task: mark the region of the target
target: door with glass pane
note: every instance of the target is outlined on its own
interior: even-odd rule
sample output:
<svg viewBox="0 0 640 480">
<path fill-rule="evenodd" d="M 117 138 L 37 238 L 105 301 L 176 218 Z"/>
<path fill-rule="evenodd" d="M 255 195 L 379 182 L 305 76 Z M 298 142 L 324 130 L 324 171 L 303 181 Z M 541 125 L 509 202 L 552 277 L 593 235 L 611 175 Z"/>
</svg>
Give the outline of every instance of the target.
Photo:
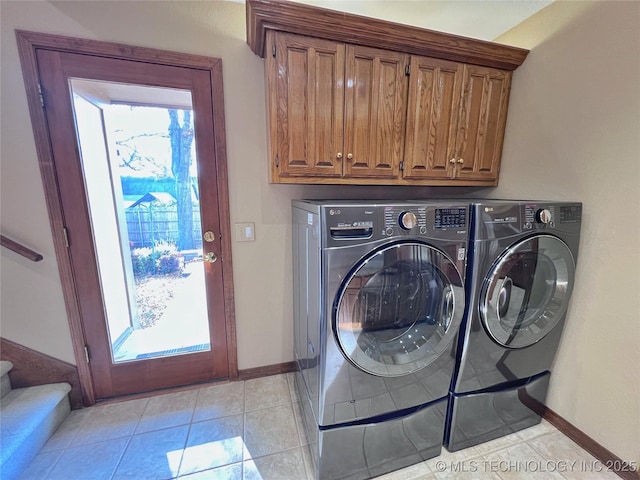
<svg viewBox="0 0 640 480">
<path fill-rule="evenodd" d="M 96 399 L 228 377 L 229 373 L 218 185 L 211 76 L 211 71 L 37 49 L 37 59 L 68 242 L 68 247 Z"/>
<path fill-rule="evenodd" d="M 568 246 L 559 238 L 549 235 L 536 235 L 512 245 L 494 264 L 485 279 L 481 293 L 480 307 L 480 317 L 486 330 L 493 340 L 504 347 L 515 348 L 524 348 L 538 342 L 553 330 L 556 325 L 563 319 L 567 309 L 573 287 L 575 271 L 575 261 Z"/>
<path fill-rule="evenodd" d="M 461 322 L 465 306 L 463 281 L 455 263 L 441 251 L 429 245 L 416 242 L 402 242 L 388 245 L 371 252 L 358 262 L 344 281 L 335 303 L 333 321 L 333 327 L 341 352 L 356 368 L 371 374 L 384 377 L 404 376 L 420 370 L 438 359 L 454 340 Z"/>
</svg>

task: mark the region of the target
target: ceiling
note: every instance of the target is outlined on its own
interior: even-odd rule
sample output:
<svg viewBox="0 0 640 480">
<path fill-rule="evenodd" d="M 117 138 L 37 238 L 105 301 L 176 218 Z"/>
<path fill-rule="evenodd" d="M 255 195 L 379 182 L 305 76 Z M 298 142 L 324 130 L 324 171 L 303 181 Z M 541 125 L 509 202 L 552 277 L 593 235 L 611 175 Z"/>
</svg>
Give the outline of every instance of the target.
<svg viewBox="0 0 640 480">
<path fill-rule="evenodd" d="M 293 0 L 298 2 L 331 9 L 454 34 L 490 41 L 509 30 L 551 3 L 554 0 Z M 97 105 L 116 103 L 152 104 L 174 108 L 191 108 L 191 99 L 187 92 L 119 84 L 115 83 L 86 81 L 75 79 L 73 83 L 74 91 Z M 164 98 L 162 105 L 158 104 L 157 98 Z M 232 0 L 243 3 L 245 0 Z"/>
<path fill-rule="evenodd" d="M 490 41 L 495 39 L 551 3 L 554 0 L 294 0 L 299 2 L 330 9 L 382 19 L 398 23 Z"/>
</svg>

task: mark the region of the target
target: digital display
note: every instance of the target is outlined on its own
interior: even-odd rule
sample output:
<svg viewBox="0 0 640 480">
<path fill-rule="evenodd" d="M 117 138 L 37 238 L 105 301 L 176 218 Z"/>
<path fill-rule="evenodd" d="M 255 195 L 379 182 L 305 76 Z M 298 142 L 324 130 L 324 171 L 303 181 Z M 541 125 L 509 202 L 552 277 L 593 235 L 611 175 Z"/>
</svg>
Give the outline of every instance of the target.
<svg viewBox="0 0 640 480">
<path fill-rule="evenodd" d="M 466 218 L 467 210 L 464 208 L 449 208 L 445 209 L 435 209 L 435 219 L 434 228 L 455 228 L 466 227 Z"/>
<path fill-rule="evenodd" d="M 568 207 L 560 207 L 560 223 L 575 223 L 581 221 L 581 206 L 572 206 Z"/>
</svg>

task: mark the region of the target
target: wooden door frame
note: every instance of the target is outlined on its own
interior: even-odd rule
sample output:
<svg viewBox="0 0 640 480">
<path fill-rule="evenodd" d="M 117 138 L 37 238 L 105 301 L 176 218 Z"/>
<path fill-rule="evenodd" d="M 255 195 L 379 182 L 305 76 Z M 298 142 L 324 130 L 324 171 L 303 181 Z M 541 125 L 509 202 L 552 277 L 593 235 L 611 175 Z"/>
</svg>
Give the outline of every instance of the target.
<svg viewBox="0 0 640 480">
<path fill-rule="evenodd" d="M 222 59 L 93 40 L 16 30 L 16 37 L 39 165 L 60 276 L 75 358 L 81 385 L 84 405 L 95 405 L 96 399 L 93 377 L 86 359 L 84 331 L 69 252 L 66 245 L 64 214 L 59 193 L 56 170 L 50 143 L 50 135 L 42 102 L 36 54 L 37 48 L 69 53 L 87 54 L 102 57 L 179 67 L 191 68 L 209 71 L 212 89 L 215 153 L 219 195 L 218 208 L 222 233 L 221 243 L 224 305 L 228 356 L 229 380 L 238 380 L 238 372 L 231 246 L 228 180 L 222 70 Z"/>
</svg>

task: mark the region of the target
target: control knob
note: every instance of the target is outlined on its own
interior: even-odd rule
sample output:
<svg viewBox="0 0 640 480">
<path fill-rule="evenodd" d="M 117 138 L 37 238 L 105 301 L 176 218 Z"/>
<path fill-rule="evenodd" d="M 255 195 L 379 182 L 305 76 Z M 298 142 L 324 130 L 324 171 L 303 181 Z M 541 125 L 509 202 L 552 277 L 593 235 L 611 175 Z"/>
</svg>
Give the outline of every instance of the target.
<svg viewBox="0 0 640 480">
<path fill-rule="evenodd" d="M 540 223 L 547 224 L 552 221 L 552 217 L 551 212 L 547 209 L 538 209 L 535 215 L 536 222 Z"/>
<path fill-rule="evenodd" d="M 402 228 L 406 230 L 410 230 L 417 225 L 417 218 L 415 214 L 411 212 L 402 212 L 399 217 L 399 224 Z"/>
</svg>

